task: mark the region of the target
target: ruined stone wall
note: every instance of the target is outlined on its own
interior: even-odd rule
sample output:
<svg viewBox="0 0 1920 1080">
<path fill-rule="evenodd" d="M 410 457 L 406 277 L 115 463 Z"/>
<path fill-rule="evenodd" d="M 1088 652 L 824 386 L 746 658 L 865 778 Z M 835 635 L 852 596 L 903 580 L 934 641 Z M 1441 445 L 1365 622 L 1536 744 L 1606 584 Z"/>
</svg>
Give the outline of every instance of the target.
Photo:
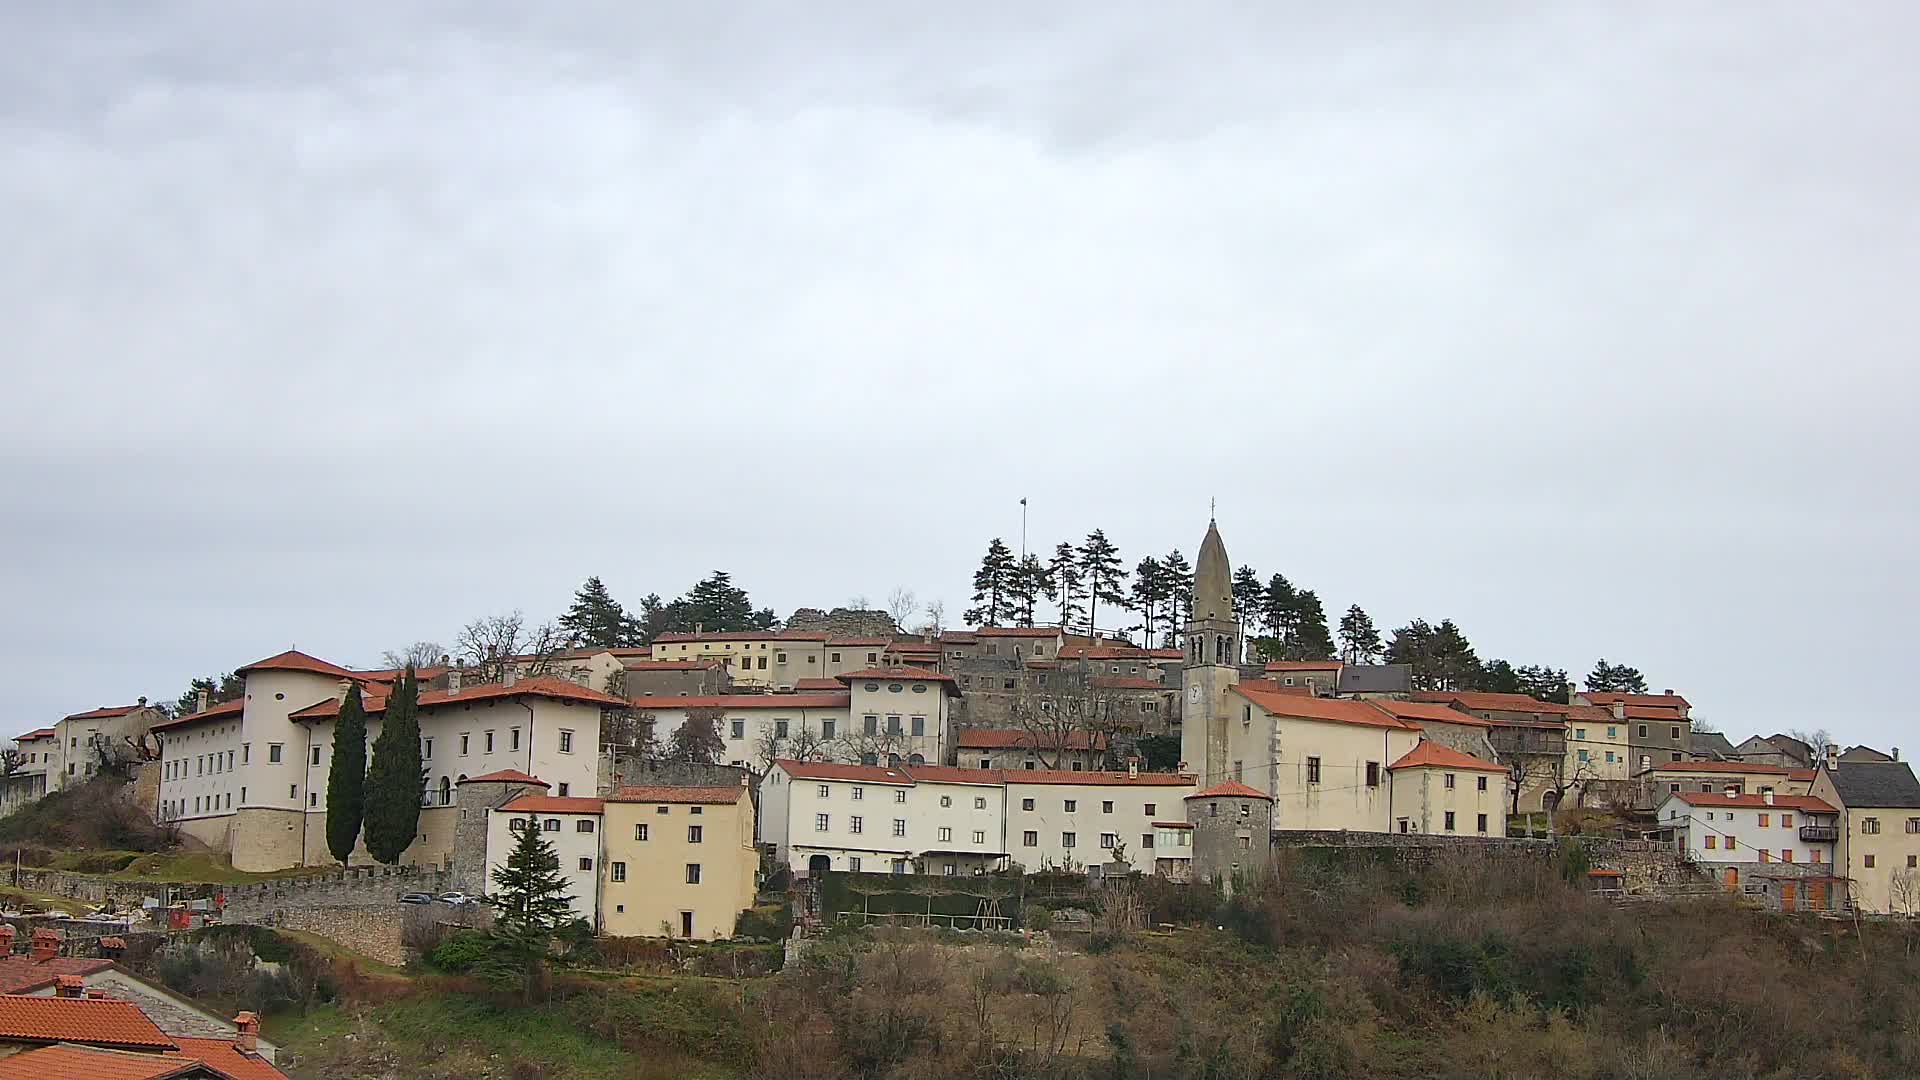
<svg viewBox="0 0 1920 1080">
<path fill-rule="evenodd" d="M 1334 848 L 1370 851 L 1412 868 L 1428 866 L 1447 850 L 1474 851 L 1500 858 L 1548 860 L 1556 856 L 1563 839 L 1584 848 L 1591 868 L 1621 871 L 1622 892 L 1637 895 L 1694 893 L 1708 880 L 1696 865 L 1669 846 L 1652 841 L 1580 837 L 1533 839 L 1363 832 L 1339 830 L 1274 830 L 1270 836 L 1275 850 L 1286 848 Z"/>
<path fill-rule="evenodd" d="M 287 914 L 323 910 L 370 908 L 398 910 L 397 895 L 409 891 L 436 893 L 451 888 L 451 873 L 422 867 L 355 867 L 338 873 L 222 888 L 225 905 L 223 912 L 224 922 L 281 925 L 274 918 Z"/>
<path fill-rule="evenodd" d="M 116 909 L 138 907 L 144 898 L 151 897 L 165 901 L 210 897 L 219 890 L 217 886 L 201 884 L 169 884 L 116 881 L 100 877 L 61 871 L 22 868 L 17 875 L 10 870 L 3 876 L 21 890 L 60 896 L 92 904 L 110 903 Z"/>
<path fill-rule="evenodd" d="M 824 632 L 841 637 L 897 637 L 901 632 L 887 612 L 882 610 L 836 607 L 830 611 L 808 608 L 798 608 L 786 621 L 783 628 L 787 631 L 811 633 Z"/>
</svg>

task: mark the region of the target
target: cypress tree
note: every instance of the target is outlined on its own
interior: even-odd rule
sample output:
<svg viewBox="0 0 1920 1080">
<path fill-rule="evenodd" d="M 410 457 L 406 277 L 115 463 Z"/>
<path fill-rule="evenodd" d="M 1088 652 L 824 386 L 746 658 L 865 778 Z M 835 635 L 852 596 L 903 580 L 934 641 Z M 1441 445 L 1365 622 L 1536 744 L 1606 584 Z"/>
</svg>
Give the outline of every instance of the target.
<svg viewBox="0 0 1920 1080">
<path fill-rule="evenodd" d="M 369 852 L 381 863 L 395 864 L 417 835 L 421 798 L 425 788 L 417 713 L 418 688 L 415 670 L 410 665 L 388 698 L 381 733 L 374 743 L 372 759 L 365 787 L 365 838 Z"/>
<path fill-rule="evenodd" d="M 359 685 L 351 684 L 339 708 L 326 795 L 327 817 L 327 842 L 330 851 L 342 865 L 348 862 L 361 829 L 365 807 L 365 788 L 367 776 L 366 720 Z"/>
</svg>

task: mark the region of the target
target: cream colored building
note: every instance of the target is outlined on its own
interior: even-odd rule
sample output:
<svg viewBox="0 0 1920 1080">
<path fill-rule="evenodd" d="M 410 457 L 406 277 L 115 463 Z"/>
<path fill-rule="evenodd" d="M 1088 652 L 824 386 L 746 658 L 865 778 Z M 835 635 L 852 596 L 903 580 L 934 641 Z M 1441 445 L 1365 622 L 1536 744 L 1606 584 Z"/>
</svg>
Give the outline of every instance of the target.
<svg viewBox="0 0 1920 1080">
<path fill-rule="evenodd" d="M 602 828 L 603 804 L 601 799 L 523 794 L 489 813 L 486 855 L 486 891 L 490 893 L 497 888 L 495 872 L 507 863 L 521 831 L 534 828 L 554 847 L 559 871 L 566 881 L 573 914 L 599 930 L 599 899 L 604 833 Z"/>
<path fill-rule="evenodd" d="M 1392 763 L 1389 817 L 1396 832 L 1495 837 L 1505 837 L 1508 771 L 1504 766 L 1460 752 L 1424 738 L 1410 751 Z"/>
<path fill-rule="evenodd" d="M 1575 784 L 1590 780 L 1611 783 L 1630 780 L 1633 771 L 1627 723 L 1613 714 L 1609 709 L 1591 705 L 1570 706 L 1566 719 L 1568 725 L 1566 775 Z"/>
<path fill-rule="evenodd" d="M 148 746 L 147 734 L 153 726 L 166 720 L 166 714 L 142 698 L 135 705 L 106 706 L 67 716 L 53 725 L 50 751 L 45 772 L 49 792 L 87 781 L 96 772 L 98 760 L 95 741 L 112 752 L 137 760 L 143 758 L 143 750 L 134 748 Z"/>
<path fill-rule="evenodd" d="M 653 660 L 681 660 L 714 659 L 725 663 L 735 685 L 745 689 L 793 690 L 802 679 L 830 678 L 882 664 L 890 643 L 889 639 L 862 637 L 835 637 L 823 632 L 766 631 L 688 634 L 674 633 L 660 635 L 651 645 Z"/>
<path fill-rule="evenodd" d="M 705 788 L 633 787 L 620 789 L 604 801 L 604 849 L 600 890 L 600 925 L 603 933 L 615 936 L 662 936 L 709 939 L 732 936 L 740 913 L 754 904 L 759 857 L 754 844 L 754 807 L 746 786 Z"/>
<path fill-rule="evenodd" d="M 14 740 L 19 757 L 19 766 L 0 783 L 0 813 L 8 812 L 47 793 L 55 740 L 55 729 L 48 727 L 25 733 Z"/>
<path fill-rule="evenodd" d="M 1193 775 L 1137 772 L 1085 772 L 1023 769 L 1004 773 L 1007 803 L 1007 848 L 1013 860 L 1029 871 L 1112 863 L 1120 855 L 1138 872 L 1156 873 L 1161 858 L 1181 858 L 1180 840 L 1191 840 L 1191 830 L 1178 828 L 1186 816 L 1183 800 L 1197 790 Z M 1164 852 L 1158 836 L 1165 822 L 1169 847 Z"/>
<path fill-rule="evenodd" d="M 1384 832 L 1392 830 L 1394 817 L 1388 766 L 1410 753 L 1421 739 L 1421 729 L 1365 701 L 1313 697 L 1288 692 L 1269 682 L 1242 682 L 1229 687 L 1229 697 L 1239 710 L 1226 724 L 1227 777 L 1272 796 L 1274 829 L 1342 829 Z"/>
<path fill-rule="evenodd" d="M 843 688 L 835 691 L 773 694 L 738 694 L 692 697 L 661 697 L 636 699 L 633 704 L 636 715 L 653 720 L 656 739 L 664 746 L 694 710 L 714 713 L 724 746 L 719 761 L 736 767 L 765 768 L 762 752 L 770 746 L 770 736 L 783 744 L 804 731 L 825 742 L 836 757 L 846 757 L 853 751 L 841 741 L 848 731 L 851 694 Z"/>
<path fill-rule="evenodd" d="M 1920 785 L 1907 762 L 1839 761 L 1829 757 L 1817 767 L 1811 795 L 1841 811 L 1834 852 L 1835 873 L 1848 880 L 1848 893 L 1856 909 L 1871 914 L 1920 915 Z"/>
<path fill-rule="evenodd" d="M 1000 771 L 959 769 L 932 765 L 896 767 L 784 760 L 777 762 L 762 785 L 762 838 L 799 877 L 832 871 L 969 875 L 1003 867 L 1005 860 L 1006 791 Z"/>
<path fill-rule="evenodd" d="M 1638 804 L 1644 808 L 1655 808 L 1670 795 L 1679 792 L 1723 793 L 1730 790 L 1737 793 L 1799 795 L 1808 794 L 1812 781 L 1799 779 L 1802 771 L 1754 762 L 1681 761 L 1657 763 L 1634 777 Z"/>
<path fill-rule="evenodd" d="M 1317 695 L 1330 696 L 1336 695 L 1340 671 L 1344 665 L 1339 661 L 1325 660 L 1321 661 L 1274 661 L 1265 663 L 1264 670 L 1266 679 L 1284 687 L 1302 687 Z"/>
</svg>

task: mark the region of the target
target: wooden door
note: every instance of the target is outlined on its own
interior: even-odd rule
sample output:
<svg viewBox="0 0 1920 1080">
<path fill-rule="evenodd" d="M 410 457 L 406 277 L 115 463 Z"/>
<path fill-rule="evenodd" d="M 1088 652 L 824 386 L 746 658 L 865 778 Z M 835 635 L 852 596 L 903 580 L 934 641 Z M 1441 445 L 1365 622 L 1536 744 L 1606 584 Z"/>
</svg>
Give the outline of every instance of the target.
<svg viewBox="0 0 1920 1080">
<path fill-rule="evenodd" d="M 1792 881 L 1781 881 L 1781 906 L 1783 911 L 1790 912 L 1798 910 L 1797 898 L 1798 892 L 1796 883 Z"/>
<path fill-rule="evenodd" d="M 1723 886 L 1725 890 L 1730 892 L 1738 890 L 1738 874 L 1737 869 L 1729 867 L 1724 869 L 1723 874 Z"/>
<path fill-rule="evenodd" d="M 1827 909 L 1826 895 L 1827 887 L 1825 882 L 1817 881 L 1807 882 L 1806 891 L 1809 910 L 1822 911 Z"/>
</svg>

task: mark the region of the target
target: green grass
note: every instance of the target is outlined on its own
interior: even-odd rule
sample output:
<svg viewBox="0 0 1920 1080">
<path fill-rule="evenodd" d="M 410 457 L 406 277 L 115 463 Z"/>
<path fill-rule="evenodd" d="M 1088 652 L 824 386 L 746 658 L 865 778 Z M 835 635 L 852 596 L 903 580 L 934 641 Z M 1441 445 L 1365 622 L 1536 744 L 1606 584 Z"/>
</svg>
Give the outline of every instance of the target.
<svg viewBox="0 0 1920 1080">
<path fill-rule="evenodd" d="M 239 871 L 225 857 L 206 852 L 143 853 L 128 851 L 69 851 L 56 854 L 45 868 L 101 877 L 108 880 L 182 884 L 202 883 L 237 885 L 329 873 L 332 867 L 299 867 L 263 873 Z"/>
<path fill-rule="evenodd" d="M 69 898 L 10 888 L 0 888 L 0 906 L 15 908 L 25 905 L 35 906 L 50 912 L 63 912 L 73 915 L 85 915 L 90 910 L 86 904 Z"/>
<path fill-rule="evenodd" d="M 340 943 L 310 932 L 275 927 L 271 932 L 283 938 L 302 943 L 328 959 L 350 962 L 366 975 L 394 978 L 411 979 L 412 975 L 407 970 L 378 960 L 358 952 Z"/>
</svg>

